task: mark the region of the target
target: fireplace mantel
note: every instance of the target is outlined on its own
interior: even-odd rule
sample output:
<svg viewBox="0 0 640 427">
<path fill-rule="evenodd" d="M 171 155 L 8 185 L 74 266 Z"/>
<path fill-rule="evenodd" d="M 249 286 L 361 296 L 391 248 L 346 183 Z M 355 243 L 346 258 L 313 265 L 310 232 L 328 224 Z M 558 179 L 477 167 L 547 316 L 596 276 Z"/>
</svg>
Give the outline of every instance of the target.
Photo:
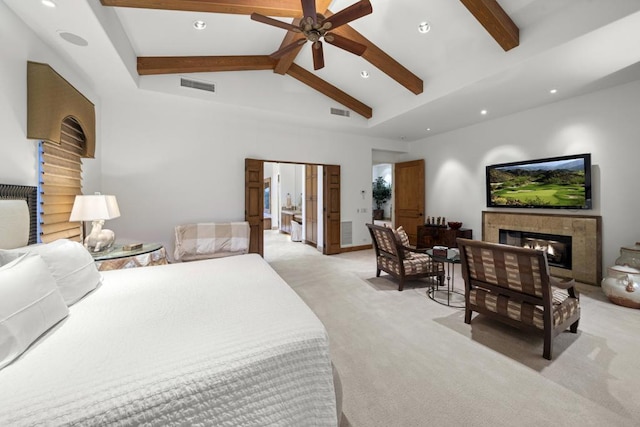
<svg viewBox="0 0 640 427">
<path fill-rule="evenodd" d="M 601 216 L 507 212 L 483 211 L 482 230 L 482 240 L 490 242 L 498 243 L 500 229 L 572 236 L 572 270 L 550 266 L 550 271 L 553 276 L 572 278 L 579 282 L 595 285 L 599 285 L 602 278 L 601 220 Z"/>
</svg>

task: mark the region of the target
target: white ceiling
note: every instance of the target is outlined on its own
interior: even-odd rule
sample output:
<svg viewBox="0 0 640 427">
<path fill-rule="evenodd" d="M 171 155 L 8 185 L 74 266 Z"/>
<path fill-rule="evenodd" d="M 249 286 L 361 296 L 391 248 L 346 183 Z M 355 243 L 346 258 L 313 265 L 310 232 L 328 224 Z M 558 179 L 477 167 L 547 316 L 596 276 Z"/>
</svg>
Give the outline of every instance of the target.
<svg viewBox="0 0 640 427">
<path fill-rule="evenodd" d="M 325 68 L 316 72 L 319 77 L 373 108 L 373 117 L 368 120 L 353 112 L 349 118 L 329 115 L 330 107 L 346 108 L 294 79 L 267 71 L 251 71 L 190 74 L 189 78 L 216 83 L 216 94 L 179 87 L 180 75 L 138 76 L 135 70 L 137 56 L 236 55 L 266 55 L 278 49 L 286 31 L 253 21 L 249 16 L 142 9 L 104 7 L 99 0 L 55 0 L 57 7 L 53 9 L 42 6 L 40 0 L 2 0 L 43 40 L 78 69 L 101 96 L 141 89 L 203 99 L 251 114 L 267 115 L 268 119 L 325 127 L 373 136 L 410 141 L 538 106 L 558 100 L 640 78 L 640 0 L 497 0 L 520 29 L 520 45 L 506 53 L 475 19 L 459 0 L 371 0 L 374 12 L 349 24 L 424 81 L 424 93 L 415 95 L 361 58 L 325 43 Z M 309 70 L 314 70 L 308 42 L 294 62 Z M 71 44 L 59 36 L 60 31 L 70 32 L 88 40 L 88 46 L 82 47 Z M 334 0 L 329 9 L 335 13 L 356 0 Z M 428 34 L 420 34 L 416 28 L 421 21 L 428 21 L 432 28 Z M 191 24 L 198 19 L 207 21 L 207 29 L 196 31 Z M 360 77 L 361 70 L 367 70 L 371 76 L 365 80 Z M 559 91 L 553 95 L 548 92 L 553 87 Z"/>
</svg>

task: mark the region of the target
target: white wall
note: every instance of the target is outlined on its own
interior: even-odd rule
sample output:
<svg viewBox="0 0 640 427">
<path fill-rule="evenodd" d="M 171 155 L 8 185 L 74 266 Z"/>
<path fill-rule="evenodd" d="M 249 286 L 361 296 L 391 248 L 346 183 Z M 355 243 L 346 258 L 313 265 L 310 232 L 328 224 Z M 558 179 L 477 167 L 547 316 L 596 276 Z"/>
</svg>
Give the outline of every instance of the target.
<svg viewBox="0 0 640 427">
<path fill-rule="evenodd" d="M 244 218 L 244 158 L 341 165 L 341 221 L 353 221 L 354 245 L 368 244 L 370 240 L 365 224 L 370 221 L 370 213 L 357 212 L 362 206 L 371 207 L 371 178 L 372 149 L 390 149 L 407 144 L 315 129 L 301 128 L 294 123 L 287 125 L 274 124 L 268 120 L 253 120 L 208 102 L 137 90 L 126 99 L 104 97 L 103 104 L 102 186 L 117 195 L 122 217 L 108 222 L 120 240 L 155 241 L 164 243 L 172 251 L 174 226 L 186 222 L 239 220 Z M 362 201 L 361 190 L 366 190 L 367 199 Z"/>
<path fill-rule="evenodd" d="M 574 214 L 602 215 L 603 268 L 613 264 L 621 246 L 628 246 L 640 240 L 639 212 L 640 208 L 640 181 L 637 176 L 640 156 L 640 80 L 632 83 L 559 102 L 433 137 L 411 144 L 409 157 L 424 157 L 426 161 L 426 211 L 430 214 L 464 222 L 464 227 L 473 228 L 474 238 L 481 238 L 481 211 L 486 210 L 485 183 L 485 166 L 489 164 L 587 152 L 592 153 L 593 209 L 585 211 L 569 210 L 547 210 L 542 212 Z"/>
<path fill-rule="evenodd" d="M 38 182 L 37 165 L 37 141 L 27 139 L 27 61 L 39 62 L 48 64 L 96 105 L 98 147 L 100 140 L 100 109 L 99 100 L 87 83 L 61 58 L 51 53 L 50 49 L 2 2 L 0 2 L 0 183 L 35 186 Z M 89 192 L 100 191 L 100 163 L 92 159 L 83 159 L 85 187 Z M 99 151 L 95 150 L 98 158 Z"/>
</svg>

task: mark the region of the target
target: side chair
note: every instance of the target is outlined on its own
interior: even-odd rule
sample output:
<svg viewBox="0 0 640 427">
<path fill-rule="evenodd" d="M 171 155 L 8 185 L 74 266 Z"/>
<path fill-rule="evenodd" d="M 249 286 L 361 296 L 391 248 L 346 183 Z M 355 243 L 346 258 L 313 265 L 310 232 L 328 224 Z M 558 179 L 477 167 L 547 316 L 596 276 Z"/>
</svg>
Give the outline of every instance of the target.
<svg viewBox="0 0 640 427">
<path fill-rule="evenodd" d="M 393 228 L 371 224 L 366 224 L 371 235 L 375 251 L 376 261 L 376 277 L 380 277 L 381 271 L 384 271 L 399 281 L 399 291 L 403 291 L 405 279 L 411 279 L 429 277 L 436 278 L 439 286 L 444 283 L 444 267 L 442 263 L 433 261 L 431 257 L 425 253 L 426 249 L 417 249 L 409 244 L 409 239 L 402 226 L 395 230 Z"/>
</svg>

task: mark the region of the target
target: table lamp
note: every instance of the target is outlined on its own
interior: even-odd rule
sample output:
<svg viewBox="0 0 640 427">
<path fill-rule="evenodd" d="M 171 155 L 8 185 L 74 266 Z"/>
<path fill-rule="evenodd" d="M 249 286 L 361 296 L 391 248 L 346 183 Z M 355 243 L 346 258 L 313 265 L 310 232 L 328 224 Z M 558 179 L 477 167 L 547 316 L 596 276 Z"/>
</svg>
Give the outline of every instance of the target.
<svg viewBox="0 0 640 427">
<path fill-rule="evenodd" d="M 70 221 L 92 221 L 92 229 L 89 235 L 87 235 L 84 241 L 84 246 L 91 252 L 100 252 L 108 250 L 113 246 L 115 239 L 115 233 L 111 230 L 103 229 L 104 221 L 119 217 L 120 213 L 115 195 L 103 195 L 98 193 L 93 195 L 77 195 L 73 205 L 70 217 Z"/>
</svg>

